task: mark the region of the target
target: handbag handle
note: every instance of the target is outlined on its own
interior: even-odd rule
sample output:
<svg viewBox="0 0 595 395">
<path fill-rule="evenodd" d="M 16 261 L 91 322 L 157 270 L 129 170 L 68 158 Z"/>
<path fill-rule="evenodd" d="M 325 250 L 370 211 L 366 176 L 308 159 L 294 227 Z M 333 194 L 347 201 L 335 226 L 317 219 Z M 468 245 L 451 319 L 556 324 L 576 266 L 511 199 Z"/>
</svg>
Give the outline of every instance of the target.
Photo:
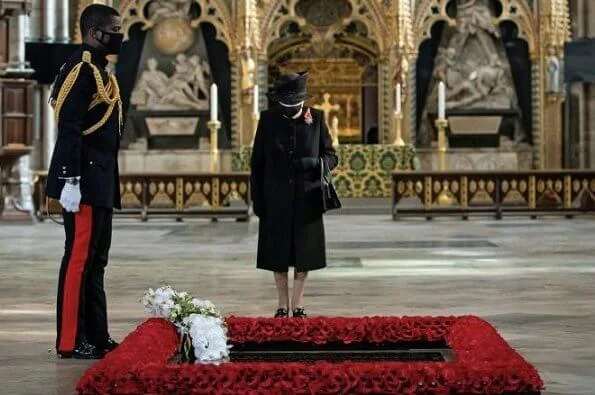
<svg viewBox="0 0 595 395">
<path fill-rule="evenodd" d="M 326 162 L 323 157 L 320 157 L 321 178 L 322 183 L 325 185 L 329 185 L 331 181 L 330 180 L 330 170 L 327 165 Z"/>
</svg>

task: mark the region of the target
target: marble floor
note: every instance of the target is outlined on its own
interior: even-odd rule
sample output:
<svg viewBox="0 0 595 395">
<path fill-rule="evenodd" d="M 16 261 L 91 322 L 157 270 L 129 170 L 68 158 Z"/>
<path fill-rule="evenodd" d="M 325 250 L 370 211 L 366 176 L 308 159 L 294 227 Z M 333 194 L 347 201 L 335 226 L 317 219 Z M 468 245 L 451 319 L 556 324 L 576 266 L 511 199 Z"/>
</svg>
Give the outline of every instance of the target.
<svg viewBox="0 0 595 395">
<path fill-rule="evenodd" d="M 337 315 L 430 315 L 473 314 L 482 316 L 494 324 L 508 342 L 537 367 L 546 383 L 548 394 L 595 394 L 595 241 L 595 222 L 591 219 L 558 219 L 454 220 L 408 220 L 393 222 L 388 215 L 332 215 L 326 221 L 330 268 L 311 274 L 306 304 L 312 314 Z M 214 301 L 224 313 L 239 315 L 270 315 L 275 306 L 275 291 L 270 274 L 254 270 L 257 223 L 189 221 L 180 224 L 169 220 L 155 220 L 145 224 L 134 220 L 118 220 L 115 226 L 112 253 L 107 278 L 111 331 L 114 337 L 121 338 L 146 317 L 139 302 L 144 289 L 165 283 Z M 33 225 L 0 225 L 0 394 L 71 394 L 77 379 L 90 364 L 83 362 L 58 360 L 53 352 L 56 279 L 63 240 L 61 227 L 50 223 Z"/>
</svg>

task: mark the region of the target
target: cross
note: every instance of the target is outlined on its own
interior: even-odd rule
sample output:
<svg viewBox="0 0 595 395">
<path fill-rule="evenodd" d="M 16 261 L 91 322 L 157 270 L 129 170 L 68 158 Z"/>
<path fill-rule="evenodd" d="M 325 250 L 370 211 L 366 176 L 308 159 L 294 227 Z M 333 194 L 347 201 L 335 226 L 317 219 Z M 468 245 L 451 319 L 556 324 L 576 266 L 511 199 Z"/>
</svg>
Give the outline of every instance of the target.
<svg viewBox="0 0 595 395">
<path fill-rule="evenodd" d="M 313 108 L 321 110 L 324 112 L 325 121 L 328 127 L 329 123 L 329 116 L 331 111 L 339 111 L 342 107 L 338 104 L 332 104 L 330 103 L 330 99 L 331 95 L 328 93 L 324 93 L 323 96 L 324 100 L 322 104 L 314 105 Z"/>
</svg>

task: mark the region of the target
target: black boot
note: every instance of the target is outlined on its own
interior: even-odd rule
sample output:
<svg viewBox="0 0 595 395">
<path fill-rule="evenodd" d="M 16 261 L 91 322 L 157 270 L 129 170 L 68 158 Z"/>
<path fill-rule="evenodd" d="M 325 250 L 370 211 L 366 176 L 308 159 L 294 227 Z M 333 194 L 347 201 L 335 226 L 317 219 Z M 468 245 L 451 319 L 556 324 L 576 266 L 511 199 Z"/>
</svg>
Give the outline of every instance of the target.
<svg viewBox="0 0 595 395">
<path fill-rule="evenodd" d="M 58 355 L 62 358 L 69 358 L 90 360 L 95 359 L 99 359 L 103 358 L 104 354 L 103 350 L 99 350 L 94 346 L 85 341 L 79 344 L 72 352 L 58 352 Z"/>
</svg>

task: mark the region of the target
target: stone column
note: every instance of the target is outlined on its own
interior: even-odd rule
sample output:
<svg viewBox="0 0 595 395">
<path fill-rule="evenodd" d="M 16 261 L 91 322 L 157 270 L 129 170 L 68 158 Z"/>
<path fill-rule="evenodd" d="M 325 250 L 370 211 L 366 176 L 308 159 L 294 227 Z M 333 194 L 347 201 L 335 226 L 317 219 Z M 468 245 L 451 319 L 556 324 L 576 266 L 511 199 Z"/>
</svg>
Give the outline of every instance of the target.
<svg viewBox="0 0 595 395">
<path fill-rule="evenodd" d="M 53 37 L 55 42 L 70 43 L 70 9 L 68 0 L 52 0 L 55 4 L 56 13 L 55 16 L 56 21 L 55 25 L 55 29 Z"/>
<path fill-rule="evenodd" d="M 379 98 L 378 102 L 379 118 L 379 122 L 378 126 L 379 132 L 379 144 L 388 144 L 391 142 L 392 132 L 390 127 L 391 119 L 391 102 L 392 104 L 391 96 L 394 92 L 391 88 L 391 80 L 389 72 L 389 63 L 387 58 L 383 58 L 378 64 L 378 73 L 379 77 L 378 86 L 378 92 Z"/>
<path fill-rule="evenodd" d="M 51 42 L 55 41 L 55 35 L 57 23 L 56 24 L 57 18 L 56 12 L 57 0 L 43 0 L 44 5 L 43 8 L 43 40 Z"/>
<path fill-rule="evenodd" d="M 32 7 L 29 22 L 28 36 L 27 41 L 31 41 L 35 42 L 42 41 L 44 36 L 43 26 L 44 26 L 44 0 L 32 0 Z"/>
<path fill-rule="evenodd" d="M 24 13 L 20 13 L 9 19 L 9 66 L 6 71 L 7 77 L 29 77 L 34 71 L 30 69 L 25 57 L 25 42 L 29 35 L 28 31 L 29 25 L 29 16 Z M 33 209 L 32 198 L 32 176 L 30 166 L 30 154 L 20 158 L 12 169 L 12 176 L 19 184 L 15 190 L 10 192 L 6 198 L 19 200 L 15 204 L 15 208 L 25 210 L 31 213 Z"/>
<path fill-rule="evenodd" d="M 409 121 L 408 125 L 409 133 L 405 142 L 417 147 L 417 94 L 416 83 L 417 79 L 416 72 L 417 57 L 412 57 L 410 61 L 410 65 L 408 79 L 408 94 L 407 99 L 409 102 Z"/>
<path fill-rule="evenodd" d="M 28 36 L 29 16 L 20 12 L 18 15 L 12 17 L 9 21 L 9 65 L 6 71 L 7 74 L 17 75 L 29 75 L 34 71 L 30 69 L 25 59 L 25 40 Z"/>
</svg>

